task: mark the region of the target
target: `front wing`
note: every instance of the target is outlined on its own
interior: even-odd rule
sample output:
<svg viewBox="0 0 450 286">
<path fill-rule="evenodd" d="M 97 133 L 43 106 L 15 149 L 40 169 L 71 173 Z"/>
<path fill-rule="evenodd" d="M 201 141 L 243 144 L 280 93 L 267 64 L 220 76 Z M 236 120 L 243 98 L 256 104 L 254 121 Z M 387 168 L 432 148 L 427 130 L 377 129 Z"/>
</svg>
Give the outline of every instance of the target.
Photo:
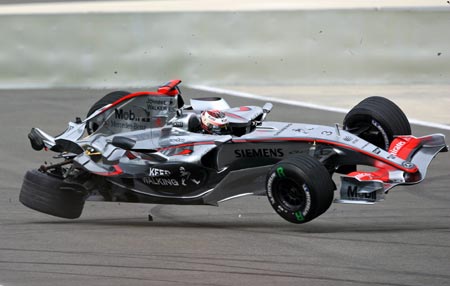
<svg viewBox="0 0 450 286">
<path fill-rule="evenodd" d="M 425 137 L 417 138 L 410 136 L 400 136 L 392 143 L 389 151 L 393 156 L 397 156 L 409 162 L 417 167 L 417 171 L 413 173 L 406 172 L 395 168 L 391 166 L 380 163 L 377 170 L 369 172 L 357 171 L 341 177 L 340 198 L 335 201 L 339 203 L 364 204 L 372 204 L 376 202 L 384 200 L 385 195 L 389 190 L 398 185 L 418 184 L 425 178 L 428 166 L 436 155 L 440 152 L 447 152 L 448 148 L 445 143 L 445 136 L 441 134 L 434 134 Z"/>
</svg>

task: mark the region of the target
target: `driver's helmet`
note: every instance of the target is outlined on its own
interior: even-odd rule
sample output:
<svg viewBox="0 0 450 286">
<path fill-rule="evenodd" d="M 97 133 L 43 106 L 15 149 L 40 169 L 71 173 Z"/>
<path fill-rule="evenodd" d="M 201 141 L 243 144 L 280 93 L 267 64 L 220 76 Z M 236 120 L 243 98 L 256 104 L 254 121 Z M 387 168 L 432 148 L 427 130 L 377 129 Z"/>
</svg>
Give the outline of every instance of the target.
<svg viewBox="0 0 450 286">
<path fill-rule="evenodd" d="M 231 128 L 229 124 L 227 116 L 222 111 L 216 110 L 208 110 L 201 113 L 201 126 L 205 133 L 218 135 L 222 135 L 231 134 Z"/>
</svg>

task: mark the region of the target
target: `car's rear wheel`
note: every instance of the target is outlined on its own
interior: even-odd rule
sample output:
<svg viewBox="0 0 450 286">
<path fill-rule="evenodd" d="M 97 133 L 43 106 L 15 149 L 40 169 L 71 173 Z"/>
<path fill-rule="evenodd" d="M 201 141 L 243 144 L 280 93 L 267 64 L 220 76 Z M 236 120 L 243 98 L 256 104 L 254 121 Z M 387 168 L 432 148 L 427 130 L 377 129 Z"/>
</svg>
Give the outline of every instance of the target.
<svg viewBox="0 0 450 286">
<path fill-rule="evenodd" d="M 411 129 L 409 121 L 404 113 L 396 104 L 384 97 L 375 96 L 364 99 L 347 113 L 344 120 L 344 129 L 373 144 L 385 150 L 389 149 L 390 144 L 397 135 L 411 135 Z"/>
<path fill-rule="evenodd" d="M 31 170 L 26 173 L 19 196 L 19 201 L 26 206 L 37 211 L 62 218 L 73 219 L 80 217 L 84 206 L 85 199 L 87 192 L 81 185 L 68 183 L 64 182 L 61 178 L 36 170 Z"/>
<path fill-rule="evenodd" d="M 87 118 L 97 110 L 107 105 L 112 103 L 125 96 L 130 94 L 130 92 L 124 91 L 115 91 L 107 94 L 99 100 L 92 105 L 87 114 Z M 96 120 L 93 120 L 87 124 L 86 127 L 88 134 L 91 134 L 97 130 L 99 126 L 97 122 L 94 121 Z"/>
<path fill-rule="evenodd" d="M 335 186 L 327 169 L 316 159 L 310 156 L 302 154 L 281 161 L 273 166 L 268 173 L 266 180 L 266 189 L 269 202 L 277 213 L 286 220 L 292 223 L 301 224 L 310 221 L 324 213 L 330 206 L 333 199 Z"/>
</svg>

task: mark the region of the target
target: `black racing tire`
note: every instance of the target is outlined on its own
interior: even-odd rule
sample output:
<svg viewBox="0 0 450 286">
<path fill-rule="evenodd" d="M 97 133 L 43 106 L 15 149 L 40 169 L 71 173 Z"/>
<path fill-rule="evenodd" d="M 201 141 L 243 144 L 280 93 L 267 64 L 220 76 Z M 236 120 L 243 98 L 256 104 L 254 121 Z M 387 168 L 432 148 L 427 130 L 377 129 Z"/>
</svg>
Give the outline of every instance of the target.
<svg viewBox="0 0 450 286">
<path fill-rule="evenodd" d="M 109 93 L 93 104 L 89 110 L 86 117 L 88 117 L 93 113 L 100 108 L 101 108 L 106 105 L 110 104 L 125 96 L 130 94 L 130 92 L 124 91 L 115 91 L 110 93 Z M 88 134 L 91 134 L 97 130 L 98 126 L 95 122 L 89 122 L 86 127 Z"/>
<path fill-rule="evenodd" d="M 411 135 L 411 129 L 409 121 L 404 113 L 396 104 L 384 97 L 375 96 L 364 99 L 347 113 L 343 123 L 344 129 L 373 144 L 387 151 L 395 136 L 400 135 Z"/>
<path fill-rule="evenodd" d="M 80 217 L 83 209 L 86 195 L 85 190 L 79 185 L 65 183 L 62 179 L 37 170 L 31 170 L 26 173 L 23 182 L 19 197 L 19 201 L 24 205 L 34 210 L 61 218 L 74 219 Z"/>
<path fill-rule="evenodd" d="M 292 223 L 300 224 L 308 222 L 316 218 L 325 212 L 330 206 L 333 200 L 335 186 L 329 173 L 323 164 L 313 157 L 304 154 L 300 154 L 281 161 L 274 165 L 268 173 L 266 180 L 266 188 L 267 196 L 271 205 L 278 214 L 286 220 Z"/>
</svg>

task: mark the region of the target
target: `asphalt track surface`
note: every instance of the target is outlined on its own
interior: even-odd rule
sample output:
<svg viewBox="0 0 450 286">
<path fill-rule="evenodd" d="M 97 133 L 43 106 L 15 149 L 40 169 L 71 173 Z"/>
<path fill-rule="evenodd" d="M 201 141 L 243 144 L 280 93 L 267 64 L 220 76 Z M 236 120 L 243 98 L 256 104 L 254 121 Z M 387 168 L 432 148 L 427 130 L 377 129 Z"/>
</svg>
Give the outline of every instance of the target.
<svg viewBox="0 0 450 286">
<path fill-rule="evenodd" d="M 18 198 L 22 178 L 27 169 L 38 167 L 44 160 L 51 161 L 51 153 L 32 151 L 26 136 L 32 126 L 40 127 L 52 134 L 59 134 L 66 126 L 66 122 L 78 116 L 84 116 L 90 105 L 109 91 L 95 90 L 65 90 L 0 91 L 0 118 L 1 122 L 0 159 L 0 286 L 36 285 L 264 285 L 450 285 L 450 168 L 449 153 L 442 153 L 432 162 L 425 182 L 415 186 L 394 188 L 383 203 L 372 206 L 333 205 L 325 214 L 308 224 L 296 225 L 284 221 L 273 211 L 265 197 L 247 197 L 223 203 L 219 207 L 201 206 L 180 206 L 87 202 L 82 217 L 76 220 L 64 220 L 33 211 L 21 205 Z M 273 120 L 332 124 L 343 121 L 342 114 L 276 104 L 268 119 Z M 413 134 L 420 135 L 441 132 L 449 136 L 448 132 L 413 125 Z M 233 105 L 263 103 L 258 101 L 224 96 Z M 185 88 L 186 96 L 203 96 L 208 94 Z M 149 212 L 154 217 L 152 223 L 147 219 Z"/>
</svg>

